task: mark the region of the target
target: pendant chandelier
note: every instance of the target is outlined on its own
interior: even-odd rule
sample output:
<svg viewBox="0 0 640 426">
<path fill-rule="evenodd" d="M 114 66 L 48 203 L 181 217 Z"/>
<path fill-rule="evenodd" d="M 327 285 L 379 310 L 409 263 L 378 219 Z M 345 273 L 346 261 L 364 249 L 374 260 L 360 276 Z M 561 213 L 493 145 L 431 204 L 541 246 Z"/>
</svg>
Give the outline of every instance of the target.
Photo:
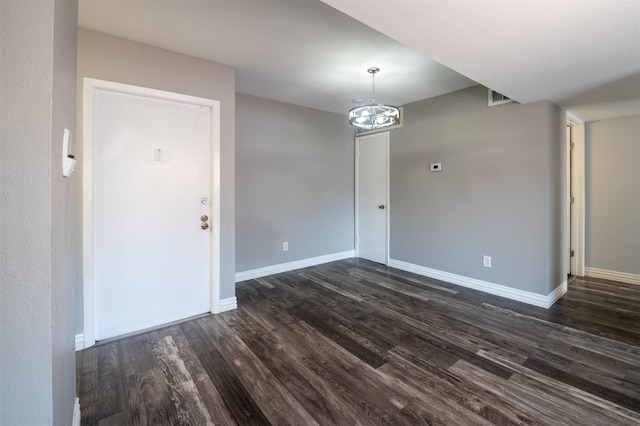
<svg viewBox="0 0 640 426">
<path fill-rule="evenodd" d="M 381 70 L 377 67 L 372 67 L 367 70 L 372 76 L 372 101 L 370 104 L 352 108 L 348 114 L 349 123 L 354 126 L 362 128 L 367 130 L 371 130 L 391 126 L 399 123 L 400 119 L 400 112 L 398 108 L 394 106 L 380 104 L 376 104 L 375 99 L 375 74 Z"/>
</svg>

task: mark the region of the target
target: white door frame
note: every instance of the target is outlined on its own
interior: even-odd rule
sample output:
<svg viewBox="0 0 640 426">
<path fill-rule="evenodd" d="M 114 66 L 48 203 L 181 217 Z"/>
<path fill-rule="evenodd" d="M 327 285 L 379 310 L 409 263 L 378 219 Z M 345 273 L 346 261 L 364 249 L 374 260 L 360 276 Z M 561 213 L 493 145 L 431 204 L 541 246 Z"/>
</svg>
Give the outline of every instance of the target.
<svg viewBox="0 0 640 426">
<path fill-rule="evenodd" d="M 574 197 L 574 210 L 568 204 L 568 214 L 570 214 L 570 230 L 570 238 L 573 242 L 574 257 L 571 259 L 569 274 L 577 276 L 584 276 L 585 272 L 585 125 L 584 121 L 567 110 L 566 117 L 566 124 L 571 127 L 571 140 L 567 140 L 567 173 L 569 176 L 569 165 L 570 160 L 569 155 L 573 155 L 573 161 L 570 178 L 567 183 L 567 197 L 568 203 L 570 203 L 569 196 L 572 193 Z M 573 149 L 569 144 L 573 143 Z M 568 188 L 570 184 L 573 188 Z"/>
<path fill-rule="evenodd" d="M 83 225 L 83 326 L 84 340 L 83 347 L 87 348 L 95 344 L 95 311 L 94 266 L 94 211 L 93 186 L 94 182 L 93 137 L 94 91 L 102 90 L 194 105 L 201 105 L 209 107 L 211 112 L 211 129 L 210 133 L 211 155 L 211 226 L 210 293 L 209 310 L 213 313 L 220 313 L 220 174 L 220 101 L 213 100 L 113 82 L 88 78 L 84 78 L 83 87 L 83 141 L 82 145 L 83 199 L 82 205 Z"/>
<path fill-rule="evenodd" d="M 355 256 L 359 257 L 359 176 L 359 171 L 360 167 L 359 162 L 359 144 L 364 141 L 386 134 L 386 163 L 384 172 L 385 174 L 385 193 L 385 265 L 388 265 L 389 261 L 390 221 L 390 196 L 389 173 L 389 149 L 390 133 L 387 131 L 364 136 L 360 136 L 355 138 L 355 205 Z"/>
</svg>

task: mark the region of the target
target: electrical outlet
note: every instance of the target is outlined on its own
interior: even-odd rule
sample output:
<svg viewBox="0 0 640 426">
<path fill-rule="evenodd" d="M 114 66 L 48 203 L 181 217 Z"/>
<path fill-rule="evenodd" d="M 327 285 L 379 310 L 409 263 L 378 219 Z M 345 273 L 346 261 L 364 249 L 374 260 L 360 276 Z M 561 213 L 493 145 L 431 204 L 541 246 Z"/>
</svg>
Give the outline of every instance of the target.
<svg viewBox="0 0 640 426">
<path fill-rule="evenodd" d="M 489 268 L 491 268 L 491 256 L 484 255 L 483 258 L 483 266 Z"/>
<path fill-rule="evenodd" d="M 288 242 L 283 242 L 282 250 L 284 251 L 288 251 Z"/>
<path fill-rule="evenodd" d="M 442 171 L 442 164 L 440 163 L 431 163 L 430 166 L 430 171 L 434 172 L 438 172 Z"/>
</svg>

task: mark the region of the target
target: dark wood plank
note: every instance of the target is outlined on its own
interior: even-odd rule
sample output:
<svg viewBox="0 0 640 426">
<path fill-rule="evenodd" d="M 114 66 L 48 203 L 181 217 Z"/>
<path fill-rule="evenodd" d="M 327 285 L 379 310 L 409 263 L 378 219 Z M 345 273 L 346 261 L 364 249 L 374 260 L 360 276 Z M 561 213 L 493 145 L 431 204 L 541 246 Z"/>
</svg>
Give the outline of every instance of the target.
<svg viewBox="0 0 640 426">
<path fill-rule="evenodd" d="M 208 337 L 197 321 L 181 324 L 180 327 L 191 343 L 200 360 L 203 367 L 211 378 L 218 390 L 234 421 L 241 425 L 247 424 L 258 425 L 269 425 L 270 423 L 255 402 L 224 358 L 210 341 Z"/>
<path fill-rule="evenodd" d="M 97 363 L 98 367 L 97 378 L 97 410 L 100 414 L 98 418 L 106 418 L 118 414 L 127 409 L 124 404 L 126 400 L 124 391 L 125 387 L 124 375 L 122 373 L 124 369 L 124 365 L 119 342 L 112 345 L 105 345 L 97 347 Z"/>
<path fill-rule="evenodd" d="M 544 424 L 563 425 L 572 426 L 585 424 L 594 425 L 614 425 L 633 424 L 635 414 L 630 411 L 620 413 L 615 411 L 617 406 L 602 404 L 598 398 L 594 397 L 589 399 L 587 394 L 567 386 L 559 386 L 561 383 L 529 375 L 525 372 L 515 374 L 508 380 L 501 379 L 482 370 L 465 361 L 460 361 L 448 370 L 482 388 L 486 391 L 500 396 L 500 398 L 527 413 L 538 421 Z"/>
<path fill-rule="evenodd" d="M 76 366 L 77 372 L 76 376 L 77 384 L 77 395 L 81 402 L 81 421 L 83 425 L 90 426 L 97 425 L 100 413 L 97 402 L 98 394 L 97 389 L 99 384 L 98 377 L 97 347 L 92 347 L 83 350 L 77 353 L 76 358 L 77 365 Z"/>
<path fill-rule="evenodd" d="M 206 371 L 200 362 L 200 360 L 193 350 L 188 340 L 182 332 L 178 325 L 158 332 L 150 333 L 151 339 L 155 341 L 167 336 L 171 336 L 176 344 L 179 354 L 191 376 L 195 384 L 201 400 L 206 406 L 212 420 L 215 424 L 232 425 L 236 424 L 232 418 L 225 404 Z"/>
<path fill-rule="evenodd" d="M 122 339 L 114 344 L 119 346 L 122 354 L 124 379 L 124 397 L 128 410 L 124 410 L 117 415 L 101 421 L 101 423 L 118 422 L 125 422 L 132 425 L 167 424 L 177 415 L 174 405 L 171 400 L 165 380 L 156 358 L 154 356 L 150 334 L 143 334 Z"/>
<path fill-rule="evenodd" d="M 117 418 L 124 424 L 138 425 L 163 424 L 171 424 L 171 419 L 176 418 L 178 414 L 167 387 L 165 381 L 164 375 L 159 367 L 152 369 L 146 369 L 139 374 L 135 373 L 127 375 L 126 399 L 131 410 L 120 413 Z"/>
<path fill-rule="evenodd" d="M 326 316 L 322 312 L 307 305 L 308 306 L 297 306 L 289 309 L 290 313 L 297 318 L 305 322 L 341 346 L 360 359 L 374 368 L 377 368 L 386 363 L 386 359 L 375 352 L 362 345 L 344 333 L 338 327 L 333 327 L 325 320 Z"/>
<path fill-rule="evenodd" d="M 567 295 L 548 310 L 412 274 L 360 259 L 348 259 L 237 284 L 238 310 L 202 318 L 105 343 L 77 353 L 77 391 L 80 398 L 83 425 L 265 424 L 376 425 L 621 425 L 640 424 L 640 286 L 588 278 L 572 280 Z"/>
<path fill-rule="evenodd" d="M 238 335 L 250 349 L 285 387 L 289 390 L 316 421 L 323 424 L 353 424 L 357 422 L 357 418 L 351 415 L 340 402 L 340 397 L 335 393 L 319 378 L 310 372 L 301 359 L 305 356 L 300 354 L 300 347 L 287 345 L 286 342 L 269 333 L 258 321 L 241 309 L 237 314 L 236 328 Z"/>
<path fill-rule="evenodd" d="M 295 367 L 309 386 L 321 395 L 322 400 L 312 403 L 328 407 L 323 416 L 315 416 L 316 421 L 326 425 L 341 424 L 359 424 L 363 425 L 376 424 L 366 416 L 362 414 L 361 408 L 369 405 L 361 402 L 361 396 L 354 392 L 349 392 L 344 383 L 334 381 L 332 376 L 322 370 L 328 364 L 324 362 L 317 363 L 312 358 L 313 349 L 305 339 L 301 339 L 291 327 L 296 322 L 291 322 L 285 327 L 276 326 L 277 320 L 256 308 L 249 306 L 244 308 L 250 317 L 258 324 L 271 330 L 271 334 L 288 354 L 296 360 L 291 366 Z M 322 421 L 323 417 L 327 417 L 327 421 Z M 305 393 L 312 392 L 308 389 Z M 332 420 L 337 419 L 341 421 Z"/>
<path fill-rule="evenodd" d="M 232 329 L 227 321 L 235 323 L 235 313 L 226 313 L 223 315 L 207 318 L 200 321 L 202 328 L 209 336 L 213 344 L 234 371 L 238 378 L 269 421 L 273 424 L 284 424 L 297 425 L 302 424 L 312 426 L 318 424 L 301 405 L 298 401 L 248 347 L 244 343 Z M 280 409 L 284 406 L 289 407 L 286 413 Z"/>
<path fill-rule="evenodd" d="M 640 412 L 640 399 L 635 398 L 625 394 L 573 374 L 554 367 L 540 360 L 533 358 L 529 358 L 522 366 L 531 369 L 551 378 L 567 384 L 571 386 L 602 398 L 637 412 Z M 637 394 L 637 388 L 632 393 Z"/>
<path fill-rule="evenodd" d="M 524 422 L 528 424 L 536 424 L 532 417 L 501 399 L 490 393 L 484 391 L 470 382 L 464 377 L 453 374 L 447 369 L 443 369 L 427 357 L 421 356 L 401 347 L 393 349 L 390 363 L 382 367 L 381 370 L 413 386 L 416 390 L 416 401 L 412 402 L 413 410 L 417 410 L 422 413 L 431 413 L 430 417 L 439 419 L 446 424 L 483 424 L 483 419 L 489 421 L 489 416 L 496 410 L 492 407 L 499 407 L 503 419 L 509 419 L 505 424 Z M 409 408 L 402 411 L 408 412 Z"/>
<path fill-rule="evenodd" d="M 187 424 L 194 424 L 210 426 L 214 424 L 205 405 L 202 400 L 190 373 L 188 371 L 171 336 L 167 336 L 154 342 L 153 349 L 163 373 L 173 404 L 177 412 L 177 418 L 181 419 Z"/>
</svg>

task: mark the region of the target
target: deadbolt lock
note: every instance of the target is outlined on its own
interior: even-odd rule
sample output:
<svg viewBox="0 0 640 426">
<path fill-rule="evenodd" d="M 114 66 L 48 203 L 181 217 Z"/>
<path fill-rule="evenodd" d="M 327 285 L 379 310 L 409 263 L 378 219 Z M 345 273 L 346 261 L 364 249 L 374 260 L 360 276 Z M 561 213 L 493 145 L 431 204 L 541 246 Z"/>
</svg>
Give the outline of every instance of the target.
<svg viewBox="0 0 640 426">
<path fill-rule="evenodd" d="M 201 217 L 201 221 L 203 222 L 207 222 L 208 220 L 208 216 L 206 215 L 202 215 Z"/>
</svg>

